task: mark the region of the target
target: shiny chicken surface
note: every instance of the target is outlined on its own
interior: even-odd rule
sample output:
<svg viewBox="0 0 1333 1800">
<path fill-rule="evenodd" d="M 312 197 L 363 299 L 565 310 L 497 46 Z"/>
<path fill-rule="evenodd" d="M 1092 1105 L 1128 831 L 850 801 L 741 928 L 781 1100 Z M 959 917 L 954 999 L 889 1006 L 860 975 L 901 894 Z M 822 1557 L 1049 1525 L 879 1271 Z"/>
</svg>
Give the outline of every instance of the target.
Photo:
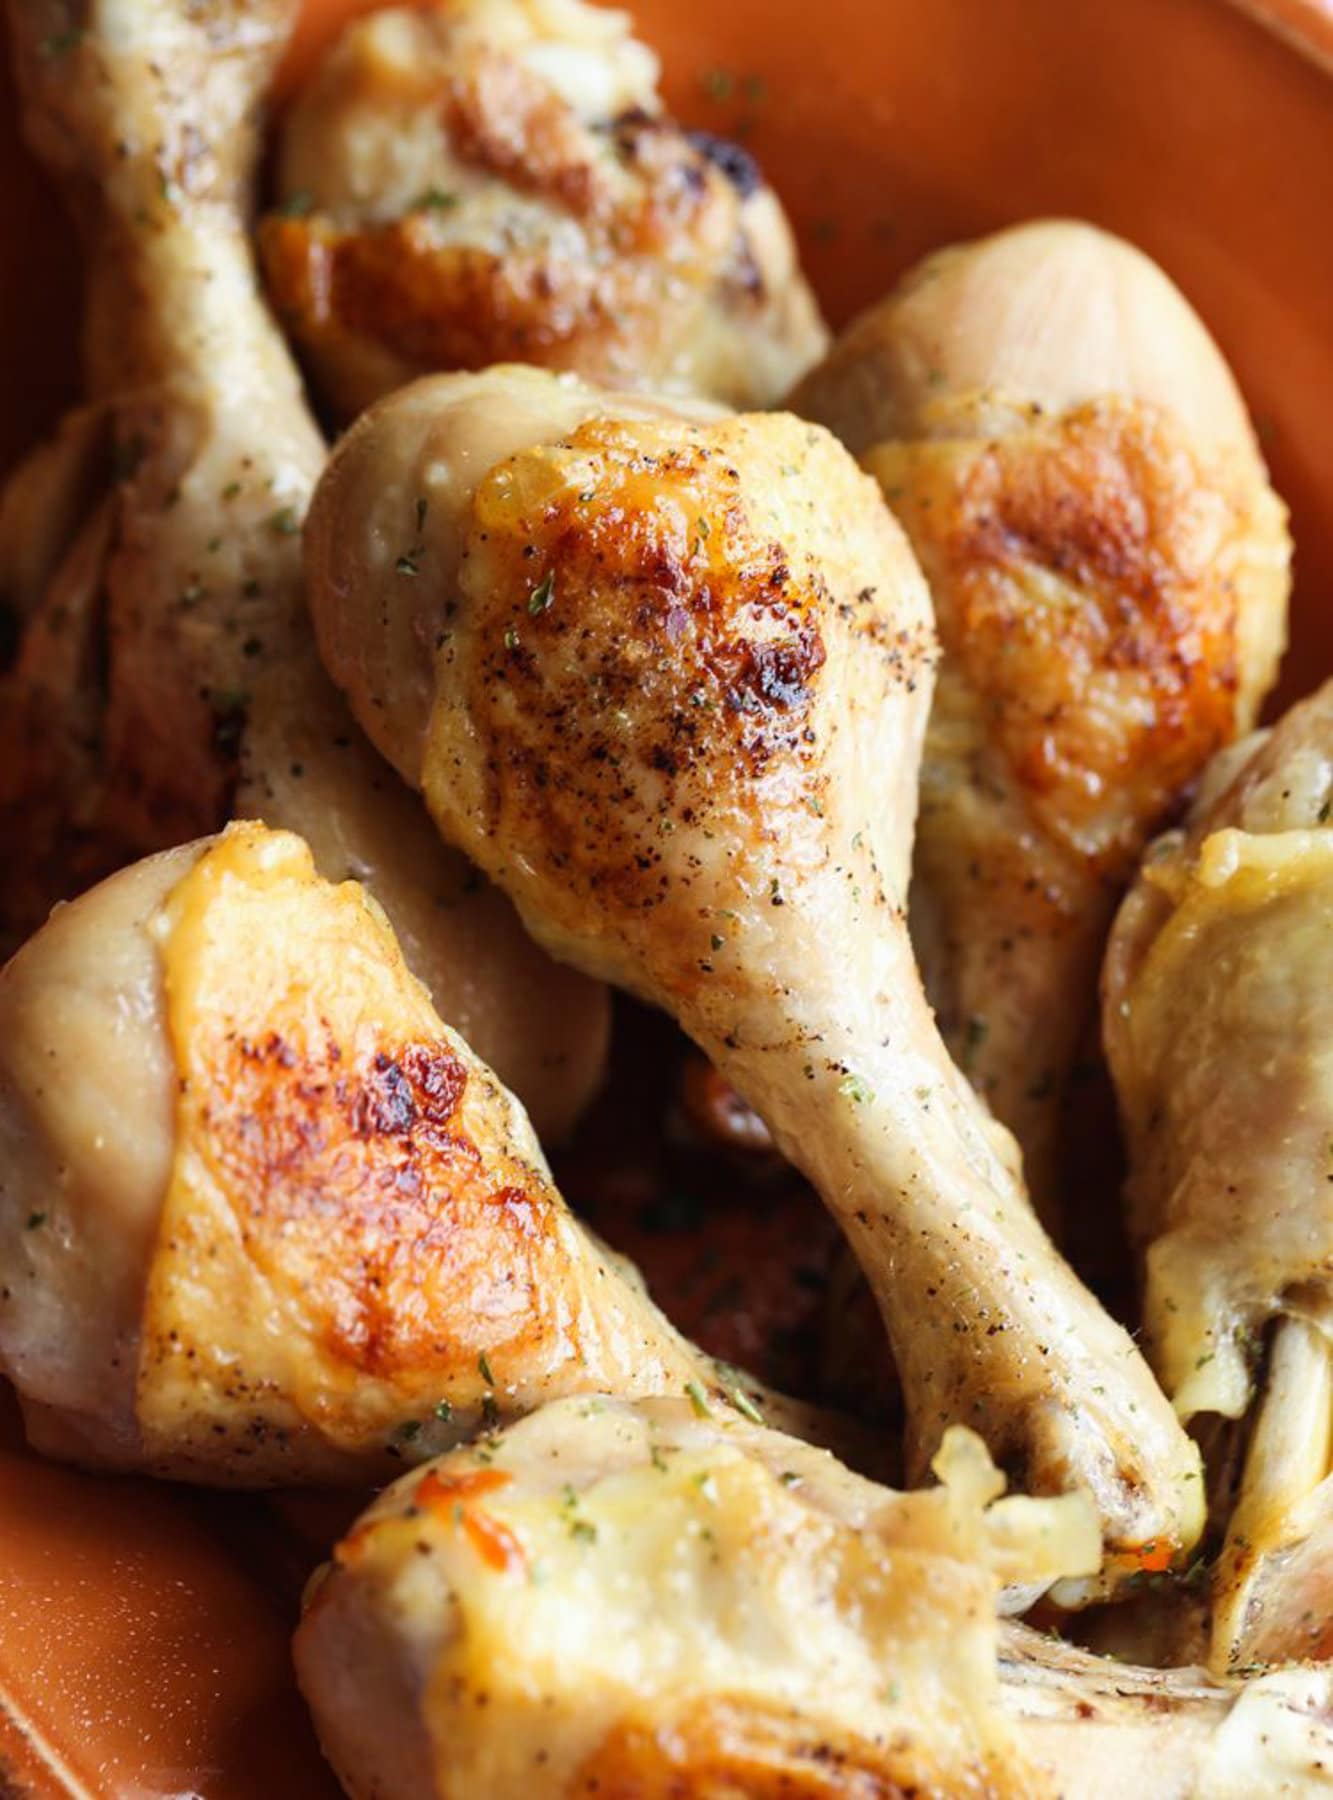
<svg viewBox="0 0 1333 1800">
<path fill-rule="evenodd" d="M 1094 1008 L 1097 972 L 1114 905 L 1148 836 L 1166 821 L 1215 751 L 1252 725 L 1284 644 L 1289 552 L 1284 520 L 1230 372 L 1197 317 L 1155 264 L 1125 243 L 1083 224 L 1030 224 L 932 255 L 852 327 L 791 398 L 795 409 L 830 426 L 864 461 L 907 530 L 930 585 L 943 652 L 924 756 L 912 899 L 912 926 L 948 1047 L 1022 1145 L 1029 1183 L 1043 1213 L 1059 1216 L 1061 1105 Z"/>
<path fill-rule="evenodd" d="M 647 387 L 750 406 L 771 404 L 821 354 L 827 339 L 780 206 L 747 151 L 702 132 L 685 132 L 660 110 L 656 57 L 631 36 L 626 14 L 574 0 L 449 0 L 421 10 L 383 9 L 349 27 L 300 96 L 281 132 L 278 208 L 262 223 L 261 244 L 270 293 L 334 410 L 345 418 L 417 374 L 514 360 L 574 371 L 614 387 Z"/>
<path fill-rule="evenodd" d="M 1079 1499 L 995 1501 L 1004 1486 L 976 1439 L 959 1432 L 938 1459 L 947 1484 L 928 1493 L 902 1496 L 853 1476 L 830 1457 L 769 1429 L 703 1417 L 679 1399 L 629 1405 L 600 1400 L 563 1402 L 390 1488 L 344 1539 L 313 1594 L 296 1644 L 298 1670 L 329 1757 L 356 1800 L 439 1797 L 547 1795 L 788 1794 L 1051 1793 L 998 1707 L 996 1606 L 999 1582 L 1078 1573 L 1096 1565 L 1100 1549 L 1093 1511 Z"/>
<path fill-rule="evenodd" d="M 952 1432 L 935 1464 L 942 1486 L 909 1496 L 873 1485 L 803 1444 L 739 1420 L 702 1417 L 678 1400 L 625 1403 L 566 1400 L 401 1480 L 365 1513 L 312 1585 L 296 1646 L 298 1671 L 325 1748 L 354 1800 L 470 1800 L 470 1796 L 684 1796 L 878 1800 L 907 1795 L 1098 1795 L 1100 1800 L 1231 1800 L 1326 1793 L 1333 1759 L 1329 1671 L 1284 1672 L 1237 1692 L 1190 1670 L 1166 1674 L 1114 1665 L 995 1617 L 1001 1583 L 1045 1582 L 1097 1560 L 1097 1528 L 1084 1501 L 1000 1499 L 1004 1483 L 971 1433 Z"/>
<path fill-rule="evenodd" d="M 1196 1537 L 1202 1513 L 1196 1456 L 1126 1334 L 1104 1315 L 1045 1240 L 1014 1171 L 1013 1149 L 948 1059 L 921 990 L 904 919 L 917 760 L 930 699 L 933 646 L 925 584 L 875 488 L 827 433 L 785 415 L 697 424 L 617 416 L 618 401 L 576 424 L 567 387 L 550 377 L 544 429 L 535 374 L 522 377 L 525 445 L 427 513 L 428 580 L 397 583 L 380 521 L 384 470 L 403 497 L 444 465 L 478 407 L 499 419 L 513 376 L 425 381 L 373 410 L 339 449 L 311 512 L 309 592 L 325 657 L 368 731 L 408 778 L 420 781 L 441 828 L 478 859 L 555 951 L 668 1007 L 756 1108 L 841 1221 L 877 1293 L 900 1367 L 918 1471 L 951 1421 L 969 1423 L 1040 1492 L 1085 1484 L 1095 1495 L 1115 1560 L 1172 1555 Z"/>
<path fill-rule="evenodd" d="M 439 0 L 347 24 L 264 143 L 264 99 L 299 9 L 295 0 L 7 0 L 25 133 L 76 213 L 87 261 L 86 399 L 0 492 L 0 599 L 21 625 L 0 689 L 0 831 L 25 847 L 1 871 L 0 982 L 0 1361 L 33 1448 L 74 1464 L 227 1487 L 366 1486 L 390 1479 L 307 1587 L 295 1663 L 324 1750 L 352 1799 L 901 1800 L 912 1794 L 1230 1800 L 1333 1790 L 1333 1130 L 1323 1018 L 1333 891 L 1333 684 L 1245 743 L 1283 649 L 1291 546 L 1231 373 L 1189 304 L 1145 256 L 1088 225 L 1044 221 L 931 256 L 829 347 L 783 211 L 748 152 L 663 112 L 656 59 L 623 13 L 579 0 Z M 829 1332 L 873 1426 L 787 1399 L 695 1347 L 561 1196 L 538 1140 L 565 1137 L 603 1077 L 608 981 L 663 1010 L 695 1040 L 684 1088 L 636 1148 L 650 1198 L 674 1179 L 661 1146 L 741 1170 L 756 1199 L 736 1233 L 713 1217 L 674 1248 L 681 1295 L 729 1292 L 737 1261 L 822 1286 L 841 1233 L 866 1277 Z M 1142 1351 L 1072 1274 L 1042 1227 L 1060 1220 L 1072 1069 L 1085 1055 L 1099 965 L 1103 1032 L 1129 1146 L 1128 1222 L 1144 1267 Z M 301 1574 L 361 1501 L 346 1493 L 254 1499 Z M 1114 1655 L 1197 1666 L 1136 1668 L 1019 1623 L 1110 1598 L 1067 1629 Z M 560 1167 L 569 1193 L 619 1155 L 599 1121 Z M 344 438 L 329 457 L 283 331 Z M 828 1206 L 822 1250 L 802 1220 L 806 1176 Z M 850 1471 L 897 1469 L 902 1411 L 908 1494 Z M 261 157 L 274 199 L 255 223 Z"/>
<path fill-rule="evenodd" d="M 493 1422 L 568 1392 L 693 1393 L 722 1407 L 760 1405 L 807 1434 L 820 1430 L 814 1413 L 765 1394 L 695 1351 L 661 1318 L 633 1272 L 580 1229 L 564 1207 L 522 1108 L 438 1015 L 407 968 L 383 914 L 359 885 L 326 883 L 295 835 L 240 824 L 221 837 L 136 864 L 61 911 L 0 976 L 0 1367 L 15 1382 L 32 1442 L 69 1459 L 222 1484 L 373 1480 Z"/>
<path fill-rule="evenodd" d="M 1333 1034 L 1333 686 L 1327 685 L 1288 714 L 1248 755 L 1232 756 L 1218 769 L 1187 827 L 1156 842 L 1116 923 L 1105 970 L 1104 1032 L 1130 1148 L 1129 1216 L 1145 1257 L 1144 1318 L 1148 1351 L 1180 1415 L 1239 1419 L 1255 1405 L 1258 1373 L 1264 1388 L 1215 1586 L 1214 1654 L 1222 1665 L 1332 1653 L 1333 1459 Z"/>
<path fill-rule="evenodd" d="M 85 344 L 90 402 L 17 480 L 0 513 L 0 572 L 25 624 L 16 668 L 0 683 L 0 829 L 27 847 L 0 872 L 4 935 L 13 949 L 60 899 L 135 857 L 218 828 L 234 812 L 302 831 L 326 874 L 367 880 L 390 913 L 409 959 L 443 1009 L 522 1095 L 544 1133 L 565 1132 L 600 1074 L 607 1041 L 606 997 L 545 959 L 463 858 L 443 850 L 420 809 L 365 742 L 316 660 L 300 585 L 300 526 L 326 453 L 285 346 L 259 295 L 247 227 L 259 101 L 294 18 L 287 0 L 192 13 L 164 4 L 104 0 L 75 22 L 71 8 L 18 0 L 11 7 L 27 132 L 76 207 L 91 271 Z"/>
</svg>

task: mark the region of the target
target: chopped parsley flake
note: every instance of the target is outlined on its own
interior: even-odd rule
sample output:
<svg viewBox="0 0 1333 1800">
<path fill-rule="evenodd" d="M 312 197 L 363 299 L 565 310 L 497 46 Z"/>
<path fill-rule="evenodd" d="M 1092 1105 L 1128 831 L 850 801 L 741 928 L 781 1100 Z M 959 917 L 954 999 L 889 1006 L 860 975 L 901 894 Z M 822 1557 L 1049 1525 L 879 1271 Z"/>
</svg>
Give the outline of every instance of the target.
<svg viewBox="0 0 1333 1800">
<path fill-rule="evenodd" d="M 731 1398 L 735 1407 L 742 1415 L 753 1423 L 762 1425 L 764 1421 L 762 1413 L 746 1393 L 738 1387 L 731 1389 Z"/>
</svg>

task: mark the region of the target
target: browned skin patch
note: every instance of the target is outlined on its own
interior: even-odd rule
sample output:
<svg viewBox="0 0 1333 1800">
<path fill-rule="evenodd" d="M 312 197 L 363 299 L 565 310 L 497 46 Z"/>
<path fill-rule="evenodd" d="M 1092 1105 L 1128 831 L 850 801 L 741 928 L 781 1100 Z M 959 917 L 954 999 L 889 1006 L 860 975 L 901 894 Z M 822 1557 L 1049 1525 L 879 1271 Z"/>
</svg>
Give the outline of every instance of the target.
<svg viewBox="0 0 1333 1800">
<path fill-rule="evenodd" d="M 690 826 L 722 801 L 729 770 L 747 812 L 755 805 L 750 789 L 773 763 L 788 784 L 785 806 L 797 804 L 795 774 L 808 811 L 817 808 L 824 780 L 813 752 L 814 685 L 826 658 L 817 618 L 832 604 L 816 572 L 794 572 L 781 545 L 757 532 L 740 498 L 739 475 L 699 430 L 683 427 L 650 448 L 615 424 L 593 420 L 571 436 L 565 449 L 588 460 L 590 488 L 559 485 L 525 503 L 504 465 L 480 489 L 468 557 L 483 555 L 488 584 L 515 596 L 514 627 L 490 626 L 480 651 L 477 705 L 487 709 L 494 805 L 542 815 L 541 829 L 522 833 L 570 888 L 593 889 L 631 911 L 689 904 L 690 871 L 668 872 L 669 838 L 678 825 Z M 551 605 L 529 602 L 550 578 Z"/>
<path fill-rule="evenodd" d="M 813 1719 L 749 1700 L 719 1696 L 695 1702 L 688 1710 L 650 1719 L 631 1719 L 614 1729 L 584 1765 L 566 1791 L 571 1798 L 596 1795 L 599 1800 L 733 1800 L 741 1794 L 749 1800 L 921 1800 L 926 1795 L 983 1796 L 1044 1792 L 1026 1780 L 1027 1770 L 1010 1772 L 977 1759 L 944 1768 L 927 1743 L 906 1728 L 881 1743 L 823 1728 Z"/>
<path fill-rule="evenodd" d="M 205 1053 L 206 1125 L 211 1159 L 240 1221 L 247 1254 L 275 1285 L 300 1296 L 303 1313 L 330 1354 L 349 1367 L 384 1378 L 431 1368 L 476 1382 L 477 1349 L 493 1342 L 493 1322 L 471 1317 L 471 1297 L 504 1270 L 515 1293 L 531 1297 L 513 1312 L 517 1337 L 540 1334 L 543 1310 L 537 1297 L 548 1270 L 553 1221 L 550 1197 L 533 1186 L 497 1184 L 495 1151 L 485 1155 L 468 1136 L 460 1108 L 469 1074 L 443 1043 L 415 1042 L 344 1057 L 331 1037 L 314 1034 L 306 1045 L 275 1033 L 256 1041 L 227 1032 Z"/>
<path fill-rule="evenodd" d="M 934 528 L 914 517 L 929 545 L 942 641 L 981 703 L 994 742 L 1045 828 L 1070 845 L 1098 837 L 1097 862 L 1122 865 L 1234 728 L 1238 680 L 1236 597 L 1225 572 L 1207 555 L 1219 500 L 1173 428 L 1143 409 L 1096 403 L 1052 422 L 1042 421 L 985 447 L 959 475 L 949 515 Z"/>
<path fill-rule="evenodd" d="M 326 216 L 264 218 L 258 235 L 272 302 L 301 343 L 328 352 L 349 341 L 370 342 L 400 360 L 403 378 L 434 369 L 478 369 L 510 360 L 579 371 L 591 378 L 610 380 L 669 366 L 677 340 L 714 292 L 744 315 L 767 303 L 741 217 L 742 196 L 707 154 L 671 123 L 633 113 L 598 132 L 585 128 L 559 96 L 519 63 L 496 53 L 472 55 L 447 81 L 440 102 L 453 153 L 465 165 L 549 206 L 577 231 L 577 251 L 555 250 L 543 239 L 503 246 L 444 241 L 429 207 L 385 223 L 343 229 Z"/>
<path fill-rule="evenodd" d="M 1050 418 L 1037 413 L 1003 437 L 930 440 L 883 446 L 867 459 L 906 526 L 931 585 L 944 655 L 928 733 L 915 859 L 918 882 L 914 924 L 941 1026 L 954 1057 L 1021 1142 L 1031 1188 L 1044 1208 L 1065 1183 L 1061 1158 L 1076 1132 L 1060 1120 L 1071 1067 L 1093 996 L 1109 915 L 1149 836 L 1167 822 L 1208 760 L 1248 722 L 1256 673 L 1243 669 L 1240 609 L 1262 607 L 1242 562 L 1254 522 L 1232 491 L 1199 464 L 1178 425 L 1135 402 L 1101 401 Z"/>
</svg>

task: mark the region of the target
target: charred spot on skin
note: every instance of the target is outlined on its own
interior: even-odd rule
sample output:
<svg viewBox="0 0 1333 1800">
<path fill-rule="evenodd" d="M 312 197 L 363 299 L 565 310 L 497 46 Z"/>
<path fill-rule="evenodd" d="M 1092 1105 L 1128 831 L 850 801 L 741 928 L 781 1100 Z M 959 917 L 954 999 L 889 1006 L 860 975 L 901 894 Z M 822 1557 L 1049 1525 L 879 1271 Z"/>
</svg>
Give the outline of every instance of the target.
<svg viewBox="0 0 1333 1800">
<path fill-rule="evenodd" d="M 440 1386 L 471 1381 L 477 1349 L 473 1318 L 453 1305 L 438 1272 L 446 1266 L 464 1287 L 502 1279 L 517 1297 L 532 1296 L 532 1311 L 514 1315 L 516 1332 L 540 1334 L 539 1277 L 551 1230 L 550 1190 L 517 1167 L 509 1185 L 497 1184 L 495 1166 L 484 1162 L 460 1112 L 469 1072 L 443 1042 L 418 1042 L 361 1055 L 341 1048 L 324 1026 L 308 1037 L 304 1030 L 221 1035 L 195 1079 L 212 1166 L 241 1227 L 247 1255 L 274 1280 L 298 1293 L 311 1330 L 339 1360 L 358 1370 L 380 1374 L 429 1365 Z"/>
<path fill-rule="evenodd" d="M 695 129 L 684 133 L 687 139 L 707 161 L 717 168 L 728 180 L 740 199 L 745 200 L 761 190 L 766 183 L 758 163 L 751 153 L 738 144 L 704 129 Z"/>
<path fill-rule="evenodd" d="M 802 624 L 792 636 L 775 642 L 743 645 L 739 656 L 740 668 L 726 689 L 727 702 L 738 711 L 752 713 L 771 708 L 788 712 L 808 705 L 810 678 L 824 665 L 826 654 L 822 638 L 815 627 Z"/>
<path fill-rule="evenodd" d="M 419 1125 L 441 1130 L 453 1122 L 467 1081 L 467 1071 L 457 1059 L 435 1046 L 416 1045 L 407 1049 L 397 1060 L 383 1052 L 377 1053 L 365 1078 L 350 1100 L 349 1114 L 354 1132 L 361 1137 L 406 1135 Z"/>
</svg>

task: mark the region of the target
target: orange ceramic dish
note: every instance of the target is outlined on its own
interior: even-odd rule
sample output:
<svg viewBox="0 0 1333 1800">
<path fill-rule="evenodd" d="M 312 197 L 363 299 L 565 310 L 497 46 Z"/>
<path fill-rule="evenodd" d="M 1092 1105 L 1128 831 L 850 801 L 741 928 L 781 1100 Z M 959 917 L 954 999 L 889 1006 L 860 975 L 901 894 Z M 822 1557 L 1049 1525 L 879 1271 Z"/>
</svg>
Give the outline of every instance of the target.
<svg viewBox="0 0 1333 1800">
<path fill-rule="evenodd" d="M 799 227 L 807 266 L 834 325 L 880 293 L 927 248 L 1035 214 L 1081 214 L 1132 238 L 1165 266 L 1213 329 L 1245 388 L 1278 487 L 1290 504 L 1298 555 L 1293 637 L 1281 699 L 1295 697 L 1333 668 L 1333 404 L 1333 26 L 1326 0 L 1255 0 L 1243 11 L 1212 0 L 963 0 L 827 0 L 819 7 L 761 0 L 636 0 L 640 32 L 665 55 L 669 99 L 687 122 L 742 137 L 759 156 Z M 29 1457 L 7 1401 L 0 1405 L 0 1795 L 329 1796 L 335 1792 L 292 1684 L 287 1646 L 302 1581 L 346 1515 L 313 1499 L 239 1500 L 76 1474 Z M 0 286 L 0 349 L 6 372 L 0 464 L 5 469 L 76 395 L 77 257 L 55 200 L 18 145 L 8 73 L 0 73 L 0 235 L 10 275 Z M 318 45 L 359 0 L 312 0 L 283 79 L 289 87 Z"/>
</svg>

